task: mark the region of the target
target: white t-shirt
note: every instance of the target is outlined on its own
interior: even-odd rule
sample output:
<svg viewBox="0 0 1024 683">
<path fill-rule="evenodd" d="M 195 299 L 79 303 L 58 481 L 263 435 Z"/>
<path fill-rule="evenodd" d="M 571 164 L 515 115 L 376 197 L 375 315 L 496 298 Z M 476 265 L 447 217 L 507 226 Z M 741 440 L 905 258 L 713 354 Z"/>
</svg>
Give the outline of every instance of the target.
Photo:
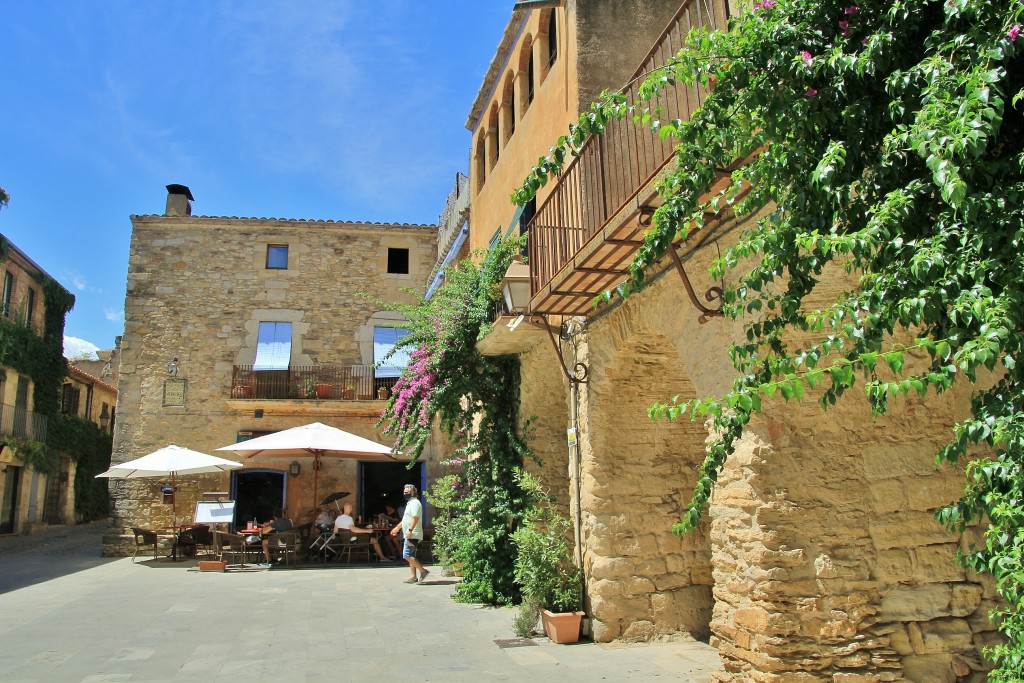
<svg viewBox="0 0 1024 683">
<path fill-rule="evenodd" d="M 342 514 L 335 519 L 334 530 L 337 531 L 350 528 L 355 524 L 353 519 L 350 515 Z"/>
<path fill-rule="evenodd" d="M 411 498 L 406 504 L 405 510 L 402 522 L 403 537 L 407 537 L 411 535 L 412 539 L 423 540 L 423 523 L 422 503 L 416 498 Z M 413 518 L 418 518 L 415 528 L 413 528 L 410 535 L 410 528 L 413 523 Z"/>
</svg>

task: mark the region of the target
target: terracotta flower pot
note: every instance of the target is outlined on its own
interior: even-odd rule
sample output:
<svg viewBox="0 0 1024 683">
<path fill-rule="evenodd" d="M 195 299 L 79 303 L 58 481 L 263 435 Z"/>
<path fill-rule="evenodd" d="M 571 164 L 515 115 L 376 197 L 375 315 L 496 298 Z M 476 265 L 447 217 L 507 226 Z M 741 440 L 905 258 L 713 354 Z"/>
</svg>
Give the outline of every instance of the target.
<svg viewBox="0 0 1024 683">
<path fill-rule="evenodd" d="M 315 394 L 318 399 L 327 399 L 330 397 L 331 385 L 325 383 L 315 385 Z"/>
<path fill-rule="evenodd" d="M 377 391 L 377 396 L 378 400 L 387 400 L 389 392 L 386 387 L 380 387 Z"/>
<path fill-rule="evenodd" d="M 585 612 L 580 611 L 568 613 L 554 613 L 544 609 L 542 613 L 542 621 L 546 635 L 554 642 L 560 644 L 576 643 L 579 639 L 581 622 Z"/>
</svg>

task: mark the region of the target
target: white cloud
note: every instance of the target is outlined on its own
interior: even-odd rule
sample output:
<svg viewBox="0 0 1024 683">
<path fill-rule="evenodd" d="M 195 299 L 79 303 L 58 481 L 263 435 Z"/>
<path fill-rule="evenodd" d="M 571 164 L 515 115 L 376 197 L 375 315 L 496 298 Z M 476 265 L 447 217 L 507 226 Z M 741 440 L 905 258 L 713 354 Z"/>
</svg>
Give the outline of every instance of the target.
<svg viewBox="0 0 1024 683">
<path fill-rule="evenodd" d="M 123 311 L 119 311 L 111 308 L 106 308 L 104 312 L 106 320 L 113 322 L 124 322 L 124 315 Z"/>
<path fill-rule="evenodd" d="M 69 336 L 65 336 L 63 342 L 64 354 L 65 358 L 71 359 L 98 360 L 97 352 L 100 348 L 92 343 L 85 340 Z"/>
</svg>

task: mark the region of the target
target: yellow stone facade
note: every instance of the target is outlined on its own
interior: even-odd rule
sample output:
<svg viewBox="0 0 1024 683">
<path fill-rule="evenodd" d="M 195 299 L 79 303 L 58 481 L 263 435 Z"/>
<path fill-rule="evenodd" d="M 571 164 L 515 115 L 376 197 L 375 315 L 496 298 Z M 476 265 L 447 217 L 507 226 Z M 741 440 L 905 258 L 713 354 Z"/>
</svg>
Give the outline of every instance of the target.
<svg viewBox="0 0 1024 683">
<path fill-rule="evenodd" d="M 120 349 L 119 390 L 112 462 L 125 462 L 171 444 L 228 457 L 214 450 L 244 438 L 319 421 L 386 444 L 390 438 L 375 426 L 384 405 L 368 384 L 349 398 L 346 386 L 335 387 L 329 399 L 294 395 L 259 396 L 232 387 L 234 372 L 253 365 L 261 321 L 287 322 L 292 326 L 289 366 L 354 368 L 372 379 L 374 327 L 401 327 L 401 317 L 376 303 L 408 300 L 405 288 L 423 289 L 436 258 L 437 226 L 192 216 L 181 210 L 175 215 L 133 216 L 126 304 L 126 326 Z M 313 460 L 309 459 L 257 457 L 229 475 L 180 477 L 175 503 L 179 519 L 189 521 L 203 492 L 237 492 L 239 473 L 266 472 L 284 480 L 278 500 L 297 524 L 311 522 L 315 515 Z M 130 553 L 132 526 L 166 530 L 172 522 L 171 498 L 160 493 L 169 480 L 111 480 L 112 526 L 103 546 L 106 554 Z M 335 491 L 347 491 L 359 511 L 360 467 L 356 461 L 325 458 L 317 479 L 318 498 Z M 287 247 L 287 268 L 268 268 L 269 246 Z M 439 442 L 427 450 L 425 468 L 429 479 L 444 450 Z M 403 250 L 407 258 L 402 268 L 389 272 L 389 250 Z M 299 475 L 290 472 L 293 460 L 299 463 Z"/>
<path fill-rule="evenodd" d="M 885 417 L 871 417 L 866 402 L 852 395 L 823 415 L 811 395 L 802 403 L 768 402 L 725 465 L 699 530 L 679 537 L 671 529 L 685 511 L 709 434 L 704 423 L 650 421 L 646 410 L 653 402 L 724 394 L 735 373 L 724 351 L 742 336 L 741 324 L 716 317 L 701 321 L 670 259 L 653 268 L 643 292 L 596 308 L 576 321 L 576 332 L 557 344 L 567 367 L 584 362 L 588 371 L 586 383 L 569 382 L 546 335 L 534 336 L 521 347 L 521 415 L 534 418 L 530 444 L 546 461 L 538 473 L 573 519 L 586 582 L 585 606 L 595 641 L 642 641 L 663 638 L 707 638 L 720 651 L 724 667 L 717 680 L 751 682 L 983 681 L 985 667 L 980 651 L 998 638 L 986 615 L 996 602 L 991 583 L 964 573 L 954 554 L 977 538 L 975 532 L 953 537 L 934 521 L 935 510 L 956 498 L 963 484 L 963 469 L 936 468 L 933 459 L 954 421 L 968 410 L 969 388 L 961 387 L 938 398 L 911 399 Z M 499 227 L 504 235 L 514 214 L 507 200 L 537 160 L 597 94 L 592 84 L 620 88 L 651 47 L 680 2 L 571 2 L 514 13 L 472 111 L 472 244 L 485 248 Z M 552 10 L 566 46 L 511 136 L 502 135 L 502 82 L 518 76 L 516 59 L 541 31 Z M 734 242 L 743 225 L 727 219 L 681 245 L 678 254 L 698 298 L 715 285 L 706 275 L 712 260 Z M 651 182 L 607 223 L 613 227 L 637 220 L 637 207 L 658 201 Z M 820 294 L 836 293 L 848 283 L 833 273 Z M 619 56 L 636 49 L 630 65 L 600 59 L 605 52 Z M 537 194 L 538 208 L 553 194 L 556 178 Z M 551 315 L 531 322 L 558 328 L 564 319 Z M 501 329 L 510 317 L 495 324 L 507 345 L 516 333 Z M 579 447 L 567 447 L 566 430 L 576 429 Z"/>
</svg>

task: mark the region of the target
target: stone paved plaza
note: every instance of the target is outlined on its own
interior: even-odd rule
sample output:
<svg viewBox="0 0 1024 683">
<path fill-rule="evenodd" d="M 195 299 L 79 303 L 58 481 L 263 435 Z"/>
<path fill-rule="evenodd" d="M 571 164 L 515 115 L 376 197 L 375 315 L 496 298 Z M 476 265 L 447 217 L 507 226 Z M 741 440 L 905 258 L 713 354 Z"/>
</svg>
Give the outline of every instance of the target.
<svg viewBox="0 0 1024 683">
<path fill-rule="evenodd" d="M 35 536 L 0 538 L 0 681 L 92 682 L 109 681 L 383 681 L 489 681 L 493 680 L 624 681 L 709 681 L 718 663 L 717 651 L 702 643 L 682 642 L 636 645 L 556 645 L 544 638 L 534 638 L 535 646 L 501 649 L 493 641 L 515 637 L 511 626 L 514 610 L 459 604 L 450 599 L 455 580 L 432 575 L 424 585 L 403 585 L 409 571 L 403 566 L 267 570 L 232 573 L 198 573 L 193 563 L 101 558 L 99 552 L 104 523 L 53 529 Z"/>
</svg>

